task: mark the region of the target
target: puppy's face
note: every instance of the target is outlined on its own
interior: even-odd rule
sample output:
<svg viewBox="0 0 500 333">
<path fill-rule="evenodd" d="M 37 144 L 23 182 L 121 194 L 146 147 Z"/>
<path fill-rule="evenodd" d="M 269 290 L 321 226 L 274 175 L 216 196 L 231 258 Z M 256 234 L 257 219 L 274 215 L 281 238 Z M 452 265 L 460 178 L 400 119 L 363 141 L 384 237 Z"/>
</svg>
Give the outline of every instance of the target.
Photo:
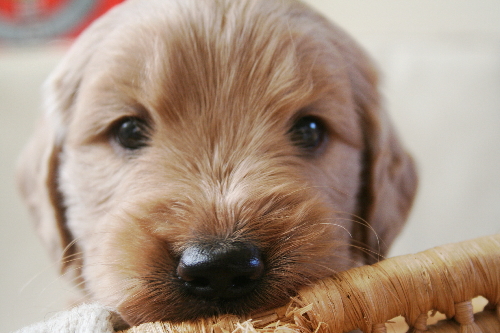
<svg viewBox="0 0 500 333">
<path fill-rule="evenodd" d="M 50 149 L 48 198 L 59 229 L 56 250 L 74 241 L 65 254 L 76 254 L 76 265 L 66 264 L 66 269 L 77 269 L 88 297 L 116 308 L 129 324 L 161 320 L 187 320 L 224 313 L 244 314 L 283 303 L 300 286 L 363 262 L 361 252 L 353 249 L 365 245 L 380 253 L 400 228 L 413 197 L 415 180 L 411 162 L 398 145 L 378 107 L 374 75 L 362 54 L 346 37 L 300 3 L 220 1 L 212 3 L 153 1 L 145 7 L 140 1 L 124 4 L 85 33 L 51 81 L 49 103 L 54 139 Z M 49 211 L 32 202 L 32 208 L 39 217 Z M 53 235 L 44 235 L 45 240 L 54 244 Z"/>
</svg>

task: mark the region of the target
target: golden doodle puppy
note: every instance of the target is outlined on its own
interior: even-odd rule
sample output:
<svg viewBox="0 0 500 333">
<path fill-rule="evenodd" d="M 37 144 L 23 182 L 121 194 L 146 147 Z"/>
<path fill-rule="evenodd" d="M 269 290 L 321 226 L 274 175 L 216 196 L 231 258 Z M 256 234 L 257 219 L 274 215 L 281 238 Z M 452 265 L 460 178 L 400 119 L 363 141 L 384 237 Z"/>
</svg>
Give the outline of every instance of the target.
<svg viewBox="0 0 500 333">
<path fill-rule="evenodd" d="M 36 220 L 36 228 L 55 259 L 61 260 L 62 270 L 80 286 L 86 299 L 114 307 L 130 325 L 159 320 L 179 321 L 226 313 L 243 314 L 278 305 L 288 299 L 297 288 L 345 269 L 377 260 L 384 254 L 405 221 L 416 190 L 416 174 L 412 160 L 403 149 L 380 103 L 375 69 L 361 50 L 347 35 L 305 5 L 291 0 L 130 0 L 110 11 L 83 33 L 50 78 L 46 87 L 46 112 L 21 161 L 19 175 L 22 192 Z"/>
</svg>

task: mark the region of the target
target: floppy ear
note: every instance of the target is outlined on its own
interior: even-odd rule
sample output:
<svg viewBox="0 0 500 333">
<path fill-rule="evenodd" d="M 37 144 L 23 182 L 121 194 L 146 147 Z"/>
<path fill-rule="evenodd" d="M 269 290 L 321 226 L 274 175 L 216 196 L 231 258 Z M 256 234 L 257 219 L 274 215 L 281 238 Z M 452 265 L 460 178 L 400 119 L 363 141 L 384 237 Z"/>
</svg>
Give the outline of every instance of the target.
<svg viewBox="0 0 500 333">
<path fill-rule="evenodd" d="M 42 241 L 51 254 L 53 260 L 61 262 L 61 272 L 65 272 L 71 263 L 75 262 L 74 258 L 67 260 L 63 259 L 75 253 L 75 246 L 70 246 L 72 238 L 65 222 L 65 209 L 63 196 L 59 190 L 58 181 L 61 153 L 63 149 L 66 131 L 75 97 L 79 86 L 80 77 L 74 67 L 69 71 L 65 69 L 64 62 L 52 75 L 46 83 L 43 95 L 45 106 L 44 112 L 30 140 L 21 155 L 17 167 L 17 179 L 21 194 L 28 207 L 35 222 L 35 228 Z"/>
<path fill-rule="evenodd" d="M 367 163 L 367 168 L 364 173 L 364 205 L 360 214 L 371 227 L 364 229 L 360 236 L 368 251 L 365 255 L 366 263 L 373 263 L 383 258 L 387 253 L 389 247 L 402 228 L 407 218 L 415 196 L 418 181 L 415 165 L 412 158 L 403 148 L 385 112 L 371 110 L 366 113 L 366 142 L 365 159 Z"/>
<path fill-rule="evenodd" d="M 64 208 L 60 194 L 57 187 L 57 181 L 60 147 L 56 142 L 54 129 L 50 121 L 45 117 L 39 123 L 37 128 L 29 143 L 25 148 L 18 162 L 17 173 L 17 179 L 23 198 L 27 204 L 34 219 L 36 230 L 42 241 L 49 250 L 53 260 L 62 260 L 63 251 L 71 241 L 71 237 L 65 225 Z M 63 269 L 67 265 L 63 264 Z"/>
<path fill-rule="evenodd" d="M 381 107 L 377 71 L 365 52 L 344 32 L 328 22 L 330 41 L 338 50 L 343 59 L 351 84 L 353 98 L 364 135 L 363 169 L 361 176 L 361 186 L 358 197 L 358 215 L 363 221 L 354 224 L 352 232 L 352 240 L 354 259 L 366 263 L 373 263 L 383 258 L 404 224 L 411 208 L 417 187 L 417 175 L 414 163 L 412 159 L 402 146 L 385 110 Z"/>
<path fill-rule="evenodd" d="M 364 153 L 364 169 L 362 173 L 362 186 L 359 198 L 359 215 L 368 225 L 359 224 L 355 226 L 354 237 L 365 249 L 363 254 L 365 263 L 374 263 L 384 257 L 393 241 L 399 233 L 407 218 L 415 196 L 418 182 L 416 168 L 413 160 L 403 147 L 387 114 L 380 104 L 376 71 L 369 60 L 357 49 L 355 53 L 354 61 L 350 62 L 354 97 L 362 124 L 365 144 Z"/>
<path fill-rule="evenodd" d="M 44 103 L 44 112 L 35 132 L 20 157 L 17 168 L 17 180 L 23 198 L 27 204 L 35 221 L 36 229 L 44 244 L 49 250 L 54 260 L 60 260 L 75 252 L 74 244 L 66 249 L 71 243 L 72 237 L 66 226 L 64 200 L 58 186 L 58 175 L 61 153 L 63 149 L 66 133 L 85 68 L 105 35 L 110 32 L 110 26 L 117 15 L 113 14 L 104 19 L 96 21 L 75 43 L 59 65 L 46 82 L 43 93 Z M 63 272 L 76 260 L 62 260 L 61 268 Z"/>
<path fill-rule="evenodd" d="M 358 118 L 364 134 L 363 170 L 361 176 L 361 186 L 358 197 L 358 210 L 357 215 L 363 220 L 354 224 L 352 232 L 352 240 L 354 260 L 366 263 L 374 263 L 387 253 L 389 247 L 403 226 L 413 202 L 417 185 L 417 176 L 413 160 L 406 152 L 399 141 L 386 113 L 380 105 L 377 71 L 363 50 L 344 31 L 327 20 L 309 11 L 309 16 L 308 24 L 318 26 L 318 31 L 315 36 L 324 36 L 336 50 L 336 54 L 342 58 L 343 63 L 335 65 L 346 70 L 351 84 L 353 100 L 355 105 Z"/>
</svg>

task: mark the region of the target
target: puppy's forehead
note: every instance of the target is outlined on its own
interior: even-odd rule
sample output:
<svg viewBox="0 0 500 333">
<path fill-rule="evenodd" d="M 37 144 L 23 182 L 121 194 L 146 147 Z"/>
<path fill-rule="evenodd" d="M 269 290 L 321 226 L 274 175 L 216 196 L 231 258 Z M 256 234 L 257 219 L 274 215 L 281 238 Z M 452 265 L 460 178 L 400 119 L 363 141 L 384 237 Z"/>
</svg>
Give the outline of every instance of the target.
<svg viewBox="0 0 500 333">
<path fill-rule="evenodd" d="M 293 118 L 297 111 L 319 105 L 320 112 L 331 111 L 327 116 L 334 116 L 336 124 L 342 123 L 343 128 L 352 136 L 358 125 L 353 114 L 352 92 L 345 59 L 330 39 L 322 35 L 331 34 L 333 30 L 323 19 L 299 3 L 284 1 L 187 1 L 182 2 L 153 0 L 147 5 L 157 7 L 145 17 L 138 6 L 135 18 L 117 28 L 103 44 L 102 49 L 111 50 L 95 56 L 93 68 L 97 69 L 95 83 L 100 91 L 125 95 L 134 103 L 140 104 L 163 122 L 189 122 L 189 118 L 210 117 L 200 122 L 206 122 L 213 119 L 226 120 L 229 116 L 243 123 L 256 122 L 272 125 L 283 119 Z"/>
</svg>

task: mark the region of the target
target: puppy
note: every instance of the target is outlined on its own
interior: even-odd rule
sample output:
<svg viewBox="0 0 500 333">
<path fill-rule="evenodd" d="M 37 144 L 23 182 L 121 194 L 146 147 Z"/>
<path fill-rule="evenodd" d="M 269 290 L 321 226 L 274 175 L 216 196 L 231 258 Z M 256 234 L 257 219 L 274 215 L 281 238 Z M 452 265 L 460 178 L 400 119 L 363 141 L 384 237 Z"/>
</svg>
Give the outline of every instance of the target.
<svg viewBox="0 0 500 333">
<path fill-rule="evenodd" d="M 61 261 L 62 271 L 80 285 L 86 299 L 114 307 L 130 325 L 159 320 L 179 321 L 229 313 L 242 315 L 282 304 L 300 287 L 347 268 L 376 261 L 384 254 L 405 221 L 415 193 L 416 175 L 412 160 L 402 148 L 380 104 L 376 72 L 367 57 L 348 36 L 305 5 L 289 0 L 131 0 L 113 9 L 81 35 L 46 85 L 46 112 L 21 161 L 19 174 L 21 190 L 36 220 L 36 228 L 54 258 Z"/>
</svg>

